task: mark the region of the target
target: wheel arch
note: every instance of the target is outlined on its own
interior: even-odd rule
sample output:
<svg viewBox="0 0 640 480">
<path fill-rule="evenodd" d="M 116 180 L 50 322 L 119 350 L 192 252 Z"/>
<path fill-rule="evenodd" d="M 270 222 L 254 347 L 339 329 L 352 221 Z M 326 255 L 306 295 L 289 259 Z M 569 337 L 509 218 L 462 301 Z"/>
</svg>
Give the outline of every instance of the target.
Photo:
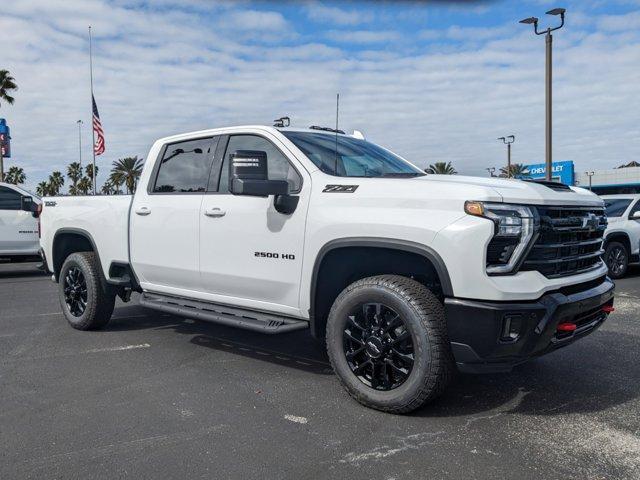
<svg viewBox="0 0 640 480">
<path fill-rule="evenodd" d="M 78 228 L 64 228 L 57 231 L 54 236 L 52 244 L 52 264 L 54 277 L 57 283 L 63 265 L 66 258 L 73 253 L 82 252 L 94 252 L 98 258 L 98 263 L 102 270 L 102 265 L 100 261 L 98 250 L 91 234 L 85 230 Z"/>
<path fill-rule="evenodd" d="M 604 240 L 603 245 L 603 249 L 606 249 L 609 243 L 616 241 L 622 243 L 627 249 L 629 255 L 631 255 L 631 244 L 630 237 L 628 233 L 623 231 L 614 231 L 608 234 L 607 234 Z"/>
<path fill-rule="evenodd" d="M 449 274 L 443 259 L 433 248 L 418 243 L 400 239 L 368 237 L 352 237 L 333 240 L 325 244 L 319 251 L 314 263 L 310 285 L 310 324 L 312 336 L 322 338 L 326 325 L 326 315 L 336 297 L 347 285 L 364 277 L 380 274 L 398 274 L 408 276 L 415 267 L 415 273 L 422 276 L 423 284 L 425 279 L 436 281 L 443 297 L 453 297 L 453 290 Z M 330 267 L 332 258 L 341 265 L 343 271 L 338 273 L 336 278 L 331 278 L 331 282 L 326 282 L 332 275 L 325 267 Z M 375 258 L 367 262 L 366 268 L 357 262 L 358 258 L 371 253 L 375 253 Z M 349 260 L 356 269 L 347 274 Z M 403 265 L 389 267 L 390 263 L 399 261 Z M 342 258 L 336 256 L 339 252 Z M 332 284 L 327 289 L 327 283 Z M 396 267 L 400 272 L 394 271 Z"/>
</svg>

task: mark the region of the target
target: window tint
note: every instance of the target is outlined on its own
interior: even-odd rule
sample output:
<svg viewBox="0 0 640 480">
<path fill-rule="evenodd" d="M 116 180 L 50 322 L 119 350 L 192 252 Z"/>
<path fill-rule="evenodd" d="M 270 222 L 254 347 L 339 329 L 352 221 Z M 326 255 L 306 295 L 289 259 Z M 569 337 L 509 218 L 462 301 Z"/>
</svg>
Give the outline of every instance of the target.
<svg viewBox="0 0 640 480">
<path fill-rule="evenodd" d="M 633 215 L 636 212 L 640 210 L 640 200 L 636 202 L 629 212 L 629 216 Z"/>
<path fill-rule="evenodd" d="M 217 139 L 208 138 L 181 142 L 168 145 L 162 158 L 153 191 L 158 192 L 204 192 L 208 181 L 216 143 Z"/>
<path fill-rule="evenodd" d="M 22 195 L 20 193 L 6 187 L 0 187 L 0 210 L 21 210 L 21 199 Z"/>
<path fill-rule="evenodd" d="M 286 131 L 282 133 L 290 140 L 319 168 L 325 173 L 345 177 L 407 177 L 421 176 L 425 173 L 394 154 L 372 143 L 343 135 L 330 135 L 325 133 L 290 131 Z"/>
<path fill-rule="evenodd" d="M 230 137 L 224 158 L 220 176 L 219 191 L 224 192 L 228 192 L 229 170 L 229 156 L 238 150 L 257 150 L 267 152 L 268 172 L 268 178 L 271 180 L 287 180 L 289 184 L 289 191 L 296 192 L 300 190 L 302 182 L 301 178 L 297 171 L 291 166 L 287 158 L 269 141 L 262 137 L 254 135 L 236 135 Z"/>
<path fill-rule="evenodd" d="M 631 199 L 606 199 L 605 202 L 606 215 L 609 217 L 618 217 L 622 216 L 627 208 L 631 204 Z"/>
</svg>

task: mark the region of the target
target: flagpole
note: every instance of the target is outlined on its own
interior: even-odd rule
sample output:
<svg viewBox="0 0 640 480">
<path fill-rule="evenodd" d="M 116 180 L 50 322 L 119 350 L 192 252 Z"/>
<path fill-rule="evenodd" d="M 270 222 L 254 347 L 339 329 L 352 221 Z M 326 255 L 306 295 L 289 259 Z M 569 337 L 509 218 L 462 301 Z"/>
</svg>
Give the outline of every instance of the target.
<svg viewBox="0 0 640 480">
<path fill-rule="evenodd" d="M 89 33 L 90 61 L 90 78 L 91 100 L 91 107 L 92 129 L 92 152 L 93 156 L 92 171 L 92 183 L 93 195 L 96 195 L 96 179 L 95 150 L 95 130 L 93 126 L 93 104 L 94 100 L 93 91 L 93 80 L 92 57 L 92 45 L 91 26 L 88 27 Z"/>
</svg>

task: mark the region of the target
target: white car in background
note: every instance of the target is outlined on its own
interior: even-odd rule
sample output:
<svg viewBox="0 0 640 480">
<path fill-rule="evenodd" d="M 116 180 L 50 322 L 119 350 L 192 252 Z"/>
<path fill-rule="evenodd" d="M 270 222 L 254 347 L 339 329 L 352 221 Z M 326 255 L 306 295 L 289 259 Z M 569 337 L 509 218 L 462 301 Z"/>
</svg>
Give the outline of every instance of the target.
<svg viewBox="0 0 640 480">
<path fill-rule="evenodd" d="M 600 196 L 605 202 L 608 224 L 605 234 L 604 248 L 605 252 L 603 258 L 609 269 L 609 276 L 615 279 L 625 276 L 629 264 L 640 262 L 640 194 L 617 194 Z"/>
<path fill-rule="evenodd" d="M 15 185 L 6 183 L 0 183 L 0 258 L 7 258 L 11 261 L 24 261 L 39 256 L 39 228 L 38 211 L 41 201 L 38 197 Z"/>
</svg>

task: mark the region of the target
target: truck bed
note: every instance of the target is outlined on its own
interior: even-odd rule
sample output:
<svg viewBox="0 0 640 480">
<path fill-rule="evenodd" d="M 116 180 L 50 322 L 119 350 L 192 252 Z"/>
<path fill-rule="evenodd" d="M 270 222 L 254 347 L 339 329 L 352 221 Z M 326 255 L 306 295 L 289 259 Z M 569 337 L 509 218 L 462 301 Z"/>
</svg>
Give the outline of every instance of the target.
<svg viewBox="0 0 640 480">
<path fill-rule="evenodd" d="M 43 199 L 43 208 L 41 216 L 42 245 L 49 270 L 53 271 L 54 254 L 53 250 L 54 238 L 47 238 L 48 235 L 67 233 L 81 233 L 93 243 L 95 251 L 99 252 L 100 260 L 104 273 L 108 275 L 109 267 L 113 261 L 128 262 L 128 219 L 130 206 L 132 199 L 132 195 L 100 195 L 98 196 L 77 196 L 47 197 Z"/>
</svg>

